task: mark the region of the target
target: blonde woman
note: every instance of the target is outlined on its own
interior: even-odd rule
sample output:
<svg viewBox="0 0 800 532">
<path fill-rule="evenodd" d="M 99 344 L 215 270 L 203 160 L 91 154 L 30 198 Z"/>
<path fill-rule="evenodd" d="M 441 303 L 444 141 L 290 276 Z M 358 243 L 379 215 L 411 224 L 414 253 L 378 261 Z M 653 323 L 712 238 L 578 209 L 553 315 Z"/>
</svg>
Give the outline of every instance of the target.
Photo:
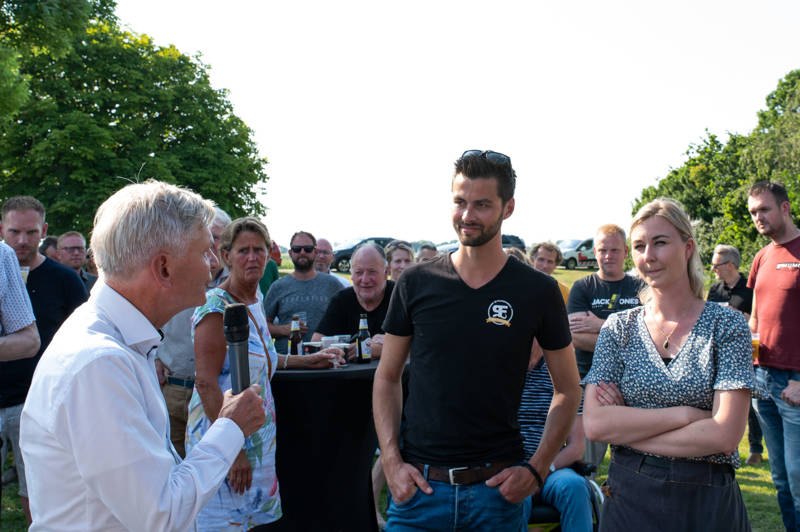
<svg viewBox="0 0 800 532">
<path fill-rule="evenodd" d="M 395 282 L 404 269 L 413 264 L 415 259 L 413 249 L 409 243 L 404 241 L 394 240 L 385 247 L 386 260 L 389 267 L 392 280 Z"/>
<path fill-rule="evenodd" d="M 737 447 L 745 429 L 753 379 L 750 332 L 742 313 L 704 301 L 702 268 L 688 217 L 674 201 L 660 198 L 640 208 L 631 226 L 632 259 L 648 287 L 640 296 L 643 306 L 611 315 L 600 331 L 591 370 L 584 380 L 586 387 L 584 410 L 585 431 L 588 439 L 612 443 L 612 454 L 600 526 L 601 531 L 668 529 L 686 531 L 749 531 L 750 526 L 733 469 L 739 466 Z"/>
</svg>

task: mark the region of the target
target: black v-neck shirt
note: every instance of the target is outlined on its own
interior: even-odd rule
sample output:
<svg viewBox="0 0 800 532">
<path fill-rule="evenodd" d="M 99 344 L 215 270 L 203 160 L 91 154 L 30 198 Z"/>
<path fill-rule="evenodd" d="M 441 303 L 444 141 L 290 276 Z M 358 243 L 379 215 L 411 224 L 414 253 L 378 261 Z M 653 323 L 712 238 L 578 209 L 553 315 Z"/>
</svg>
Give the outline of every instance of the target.
<svg viewBox="0 0 800 532">
<path fill-rule="evenodd" d="M 477 289 L 470 288 L 457 273 L 448 254 L 408 268 L 397 281 L 383 328 L 387 333 L 400 336 L 412 336 L 411 345 L 409 389 L 406 405 L 402 452 L 405 460 L 443 466 L 475 465 L 488 462 L 521 460 L 524 455 L 517 417 L 527 366 L 534 336 L 545 350 L 556 350 L 566 347 L 571 341 L 564 303 L 556 281 L 511 257 L 494 279 Z"/>
</svg>

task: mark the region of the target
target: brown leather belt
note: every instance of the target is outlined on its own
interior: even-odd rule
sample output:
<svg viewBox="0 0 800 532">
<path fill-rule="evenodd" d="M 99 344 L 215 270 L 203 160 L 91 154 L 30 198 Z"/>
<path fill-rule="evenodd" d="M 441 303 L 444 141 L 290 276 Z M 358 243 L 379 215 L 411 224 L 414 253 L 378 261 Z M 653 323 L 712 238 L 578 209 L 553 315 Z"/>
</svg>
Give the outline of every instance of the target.
<svg viewBox="0 0 800 532">
<path fill-rule="evenodd" d="M 498 462 L 480 466 L 471 466 L 444 468 L 429 466 L 428 471 L 427 479 L 430 480 L 448 483 L 452 485 L 468 485 L 473 484 L 487 480 L 502 470 L 514 464 L 514 462 Z M 424 475 L 426 465 L 418 463 L 411 463 Z"/>
</svg>

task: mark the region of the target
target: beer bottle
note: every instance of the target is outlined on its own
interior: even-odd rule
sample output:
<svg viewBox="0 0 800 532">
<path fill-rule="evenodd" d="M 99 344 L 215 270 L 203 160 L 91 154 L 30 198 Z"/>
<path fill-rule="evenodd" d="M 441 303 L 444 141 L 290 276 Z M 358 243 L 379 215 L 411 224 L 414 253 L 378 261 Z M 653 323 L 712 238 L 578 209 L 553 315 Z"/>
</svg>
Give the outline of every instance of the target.
<svg viewBox="0 0 800 532">
<path fill-rule="evenodd" d="M 304 355 L 302 336 L 300 332 L 300 323 L 298 315 L 292 315 L 291 332 L 288 339 L 288 355 Z"/>
<path fill-rule="evenodd" d="M 356 340 L 357 348 L 357 357 L 356 359 L 357 363 L 369 363 L 371 360 L 371 340 L 368 328 L 367 317 L 365 313 L 360 314 L 359 332 Z"/>
</svg>

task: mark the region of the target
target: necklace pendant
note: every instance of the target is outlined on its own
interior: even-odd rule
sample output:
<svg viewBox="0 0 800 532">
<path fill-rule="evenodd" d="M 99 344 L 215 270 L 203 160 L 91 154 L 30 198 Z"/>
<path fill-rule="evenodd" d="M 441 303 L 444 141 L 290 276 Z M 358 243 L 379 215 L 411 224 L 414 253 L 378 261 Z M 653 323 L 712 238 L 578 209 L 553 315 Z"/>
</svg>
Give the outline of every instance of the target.
<svg viewBox="0 0 800 532">
<path fill-rule="evenodd" d="M 669 340 L 666 340 L 663 345 L 663 349 L 666 350 L 669 348 L 670 344 L 669 345 Z"/>
</svg>

